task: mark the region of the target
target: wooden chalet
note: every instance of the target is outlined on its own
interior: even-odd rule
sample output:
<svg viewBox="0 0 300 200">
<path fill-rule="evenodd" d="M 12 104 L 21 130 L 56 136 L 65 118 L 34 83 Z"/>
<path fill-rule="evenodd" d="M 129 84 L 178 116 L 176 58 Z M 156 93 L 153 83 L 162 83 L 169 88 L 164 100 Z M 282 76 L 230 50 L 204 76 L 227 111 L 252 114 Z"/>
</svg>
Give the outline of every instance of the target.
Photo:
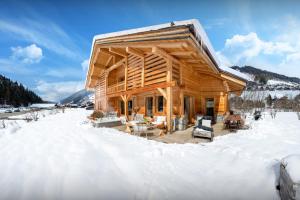
<svg viewBox="0 0 300 200">
<path fill-rule="evenodd" d="M 119 115 L 124 115 L 128 116 L 132 115 L 134 108 L 138 108 L 138 113 L 151 117 L 161 115 L 167 116 L 167 124 L 168 130 L 172 130 L 172 120 L 175 116 L 184 117 L 191 121 L 197 113 L 216 117 L 228 111 L 228 96 L 230 93 L 241 94 L 246 84 L 246 78 L 234 70 L 221 66 L 215 57 L 215 53 L 205 33 L 198 20 L 188 20 L 168 23 L 160 25 L 105 34 L 95 36 L 93 41 L 88 72 L 86 80 L 86 88 L 95 91 L 95 110 L 112 111 L 117 111 Z"/>
</svg>

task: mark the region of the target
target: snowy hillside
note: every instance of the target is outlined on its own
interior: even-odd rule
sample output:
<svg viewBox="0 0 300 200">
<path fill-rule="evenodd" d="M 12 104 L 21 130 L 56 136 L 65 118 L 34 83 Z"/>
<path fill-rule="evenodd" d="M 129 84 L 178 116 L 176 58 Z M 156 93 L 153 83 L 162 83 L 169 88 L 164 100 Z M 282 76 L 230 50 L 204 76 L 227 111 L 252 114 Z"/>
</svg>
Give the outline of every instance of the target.
<svg viewBox="0 0 300 200">
<path fill-rule="evenodd" d="M 288 77 L 284 75 L 271 72 L 264 70 L 263 70 L 249 66 L 239 67 L 234 65 L 233 69 L 237 70 L 247 76 L 249 81 L 247 85 L 247 89 L 250 90 L 267 90 L 271 91 L 278 90 L 300 90 L 300 79 L 296 77 Z"/>
<path fill-rule="evenodd" d="M 274 121 L 268 114 L 260 121 L 249 121 L 253 129 L 239 131 L 238 133 L 217 137 L 214 142 L 205 144 L 166 144 L 127 134 L 113 129 L 103 128 L 93 128 L 88 122 L 86 116 L 91 113 L 82 109 L 67 109 L 65 113 L 50 114 L 53 111 L 46 111 L 39 121 L 27 123 L 10 121 L 5 129 L 0 129 L 0 199 L 143 199 L 279 199 L 278 193 L 275 188 L 279 174 L 279 163 L 282 158 L 292 154 L 300 154 L 300 139 L 299 134 L 300 124 L 295 113 L 279 113 Z"/>
<path fill-rule="evenodd" d="M 87 91 L 84 89 L 82 90 L 81 90 L 60 101 L 61 104 L 73 103 L 76 104 L 84 104 L 88 102 L 94 102 L 94 93 L 89 91 Z"/>
</svg>

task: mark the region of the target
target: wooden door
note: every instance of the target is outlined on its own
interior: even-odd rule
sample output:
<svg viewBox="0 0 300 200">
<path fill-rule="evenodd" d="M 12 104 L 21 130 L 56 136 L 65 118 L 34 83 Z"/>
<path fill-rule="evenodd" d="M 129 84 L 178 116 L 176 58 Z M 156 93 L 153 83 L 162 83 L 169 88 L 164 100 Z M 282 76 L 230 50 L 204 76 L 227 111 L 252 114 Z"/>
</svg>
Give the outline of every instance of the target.
<svg viewBox="0 0 300 200">
<path fill-rule="evenodd" d="M 184 113 L 185 117 L 189 122 L 190 118 L 190 106 L 191 108 L 190 103 L 190 97 L 188 96 L 184 96 Z"/>
<path fill-rule="evenodd" d="M 206 115 L 209 116 L 213 117 L 214 119 L 214 98 L 207 98 L 206 101 Z"/>
</svg>

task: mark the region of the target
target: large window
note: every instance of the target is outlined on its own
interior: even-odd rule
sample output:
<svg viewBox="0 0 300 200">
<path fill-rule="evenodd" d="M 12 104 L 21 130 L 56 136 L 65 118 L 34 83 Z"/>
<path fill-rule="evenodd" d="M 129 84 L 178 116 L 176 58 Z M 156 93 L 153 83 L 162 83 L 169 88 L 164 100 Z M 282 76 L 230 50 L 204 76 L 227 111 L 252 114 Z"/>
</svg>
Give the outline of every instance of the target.
<svg viewBox="0 0 300 200">
<path fill-rule="evenodd" d="M 163 96 L 158 96 L 157 99 L 157 112 L 163 112 L 164 103 L 164 99 Z"/>
<path fill-rule="evenodd" d="M 128 115 L 131 115 L 132 114 L 133 104 L 132 100 L 131 100 L 127 102 L 128 104 Z M 124 116 L 125 112 L 125 106 L 124 101 L 121 100 L 120 103 L 120 114 L 123 114 Z"/>
<path fill-rule="evenodd" d="M 131 99 L 129 102 L 128 100 L 128 115 L 131 115 L 132 114 L 133 102 Z"/>
</svg>

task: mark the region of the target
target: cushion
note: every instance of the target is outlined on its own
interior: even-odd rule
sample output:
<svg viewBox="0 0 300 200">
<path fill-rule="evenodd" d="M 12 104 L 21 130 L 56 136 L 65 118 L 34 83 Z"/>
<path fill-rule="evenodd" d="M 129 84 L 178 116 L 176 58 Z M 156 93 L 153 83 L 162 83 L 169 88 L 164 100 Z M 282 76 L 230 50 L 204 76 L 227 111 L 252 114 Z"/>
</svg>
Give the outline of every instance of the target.
<svg viewBox="0 0 300 200">
<path fill-rule="evenodd" d="M 166 121 L 166 116 L 157 116 L 155 120 L 156 123 L 161 123 Z"/>
<path fill-rule="evenodd" d="M 204 130 L 199 128 L 196 128 L 194 131 L 194 135 L 200 135 L 209 137 L 213 136 L 211 134 L 211 131 Z"/>
<path fill-rule="evenodd" d="M 203 119 L 202 122 L 202 126 L 209 127 L 211 127 L 211 120 L 207 120 Z"/>
</svg>

